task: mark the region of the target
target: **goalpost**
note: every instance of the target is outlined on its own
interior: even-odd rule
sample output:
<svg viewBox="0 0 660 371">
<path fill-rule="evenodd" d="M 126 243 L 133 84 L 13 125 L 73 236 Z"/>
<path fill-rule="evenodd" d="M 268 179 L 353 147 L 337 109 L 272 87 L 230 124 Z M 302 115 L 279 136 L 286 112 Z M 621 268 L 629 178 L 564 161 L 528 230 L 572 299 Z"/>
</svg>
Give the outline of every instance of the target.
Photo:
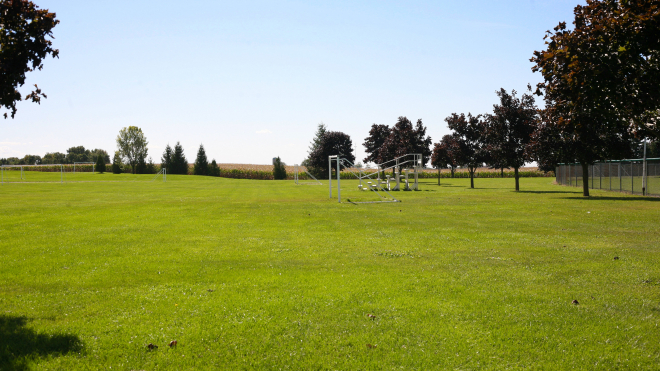
<svg viewBox="0 0 660 371">
<path fill-rule="evenodd" d="M 0 165 L 0 184 L 8 183 L 25 182 L 46 182 L 49 180 L 39 180 L 33 181 L 27 178 L 27 176 L 25 168 L 53 168 L 54 171 L 47 171 L 39 170 L 36 172 L 43 173 L 60 173 L 60 183 L 64 183 L 64 166 L 61 164 L 44 164 L 40 165 Z M 9 174 L 15 171 L 20 171 L 20 180 L 18 175 L 16 180 L 12 179 L 15 178 Z M 51 180 L 49 182 L 57 182 Z"/>
<path fill-rule="evenodd" d="M 164 168 L 162 168 L 152 179 L 151 181 L 153 182 L 154 181 L 162 174 L 163 182 L 166 182 L 166 169 Z"/>
<path fill-rule="evenodd" d="M 306 169 L 302 169 L 298 164 L 294 164 L 294 176 L 295 184 L 298 185 L 322 185 L 322 183 L 310 173 Z M 314 180 L 312 183 L 312 181 L 306 182 L 301 182 L 298 175 L 300 171 L 301 168 L 310 178 Z"/>
</svg>

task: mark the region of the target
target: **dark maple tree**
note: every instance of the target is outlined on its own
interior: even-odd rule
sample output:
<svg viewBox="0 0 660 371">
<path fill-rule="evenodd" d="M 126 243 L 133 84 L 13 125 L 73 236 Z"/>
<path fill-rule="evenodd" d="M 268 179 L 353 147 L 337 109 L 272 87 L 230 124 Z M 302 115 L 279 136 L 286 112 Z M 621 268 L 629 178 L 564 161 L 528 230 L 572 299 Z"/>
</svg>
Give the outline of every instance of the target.
<svg viewBox="0 0 660 371">
<path fill-rule="evenodd" d="M 52 47 L 52 29 L 60 22 L 56 18 L 56 14 L 50 12 L 46 9 L 41 9 L 31 1 L 21 0 L 0 0 L 0 77 L 0 106 L 10 110 L 13 119 L 17 111 L 15 104 L 23 99 L 22 95 L 17 89 L 25 83 L 26 73 L 43 69 L 43 61 L 49 54 L 53 57 L 58 57 L 59 51 Z M 26 95 L 24 99 L 39 103 L 46 96 L 35 83 L 34 90 Z M 9 114 L 5 113 L 3 117 L 7 118 Z"/>
<path fill-rule="evenodd" d="M 514 89 L 510 95 L 504 88 L 496 92 L 501 103 L 493 105 L 493 113 L 485 116 L 485 134 L 486 150 L 493 159 L 502 167 L 510 167 L 514 169 L 515 185 L 515 190 L 519 192 L 519 168 L 532 161 L 527 147 L 531 140 L 531 136 L 537 126 L 538 112 L 531 90 L 531 86 L 527 86 L 529 91 L 518 98 Z"/>
<path fill-rule="evenodd" d="M 453 179 L 456 168 L 460 165 L 459 160 L 463 157 L 460 153 L 461 148 L 457 138 L 453 135 L 445 135 L 439 143 L 435 143 L 431 158 L 431 165 L 439 170 L 438 176 L 440 177 L 440 169 L 449 168 L 451 176 Z M 440 184 L 440 178 L 437 183 Z"/>
<path fill-rule="evenodd" d="M 657 110 L 660 105 L 660 43 L 660 2 L 656 0 L 587 0 L 586 5 L 577 6 L 574 11 L 575 18 L 572 31 L 563 21 L 545 35 L 547 50 L 535 51 L 531 60 L 535 65 L 532 70 L 543 74 L 544 82 L 537 85 L 536 93 L 544 96 L 549 125 L 559 132 L 565 144 L 570 146 L 575 160 L 583 166 L 583 196 L 589 196 L 588 181 L 588 166 L 598 161 L 619 156 L 622 148 L 628 147 L 633 137 L 658 137 L 660 128 L 648 122 L 649 112 Z"/>
<path fill-rule="evenodd" d="M 377 164 L 382 163 L 380 151 L 382 149 L 385 142 L 390 135 L 391 131 L 389 125 L 378 125 L 374 123 L 372 125 L 368 136 L 363 143 L 367 156 L 363 160 L 365 163 L 372 162 Z"/>
<path fill-rule="evenodd" d="M 469 112 L 466 117 L 462 112 L 460 115 L 453 113 L 445 119 L 449 128 L 455 132 L 454 135 L 458 148 L 457 155 L 459 156 L 457 159 L 460 164 L 467 167 L 470 176 L 471 188 L 474 188 L 474 175 L 477 168 L 483 165 L 488 156 L 485 141 L 485 124 L 482 119 L 482 115 L 472 116 Z"/>
<path fill-rule="evenodd" d="M 430 147 L 432 143 L 431 137 L 426 135 L 426 130 L 421 119 L 418 120 L 414 128 L 411 121 L 406 116 L 400 116 L 395 124 L 390 130 L 390 134 L 384 142 L 379 151 L 378 162 L 383 163 L 408 154 L 422 154 L 422 166 L 426 165 L 430 159 L 431 155 L 431 151 Z"/>
</svg>

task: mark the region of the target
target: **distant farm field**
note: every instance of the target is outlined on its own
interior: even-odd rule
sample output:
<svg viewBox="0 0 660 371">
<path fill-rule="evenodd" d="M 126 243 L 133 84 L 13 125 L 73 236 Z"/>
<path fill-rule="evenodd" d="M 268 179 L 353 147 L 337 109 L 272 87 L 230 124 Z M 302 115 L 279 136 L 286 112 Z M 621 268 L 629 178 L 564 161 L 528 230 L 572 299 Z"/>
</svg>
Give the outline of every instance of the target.
<svg viewBox="0 0 660 371">
<path fill-rule="evenodd" d="M 476 179 L 476 189 L 469 189 L 469 179 L 424 179 L 419 192 L 395 192 L 400 203 L 368 204 L 340 203 L 328 197 L 327 179 L 322 186 L 297 186 L 291 181 L 250 180 L 170 175 L 165 183 L 148 175 L 77 174 L 69 183 L 56 183 L 56 173 L 34 175 L 46 178 L 34 183 L 11 183 L 0 186 L 2 208 L 0 223 L 0 370 L 70 370 L 85 369 L 155 370 L 238 369 L 342 370 L 517 369 L 654 370 L 660 363 L 660 200 L 594 190 L 590 199 L 581 198 L 581 189 L 554 185 L 553 178 L 522 178 L 520 193 L 513 192 L 513 179 Z M 365 201 L 378 199 L 374 193 L 357 191 L 357 181 L 342 180 L 342 200 Z"/>
</svg>

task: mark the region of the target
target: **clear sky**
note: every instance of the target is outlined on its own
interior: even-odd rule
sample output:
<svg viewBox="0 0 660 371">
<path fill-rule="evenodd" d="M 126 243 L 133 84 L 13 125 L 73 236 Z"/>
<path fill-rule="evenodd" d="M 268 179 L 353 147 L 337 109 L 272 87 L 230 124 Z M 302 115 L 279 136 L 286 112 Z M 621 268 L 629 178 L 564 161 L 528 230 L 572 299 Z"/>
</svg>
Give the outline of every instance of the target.
<svg viewBox="0 0 660 371">
<path fill-rule="evenodd" d="M 541 74 L 531 72 L 533 51 L 543 49 L 543 34 L 561 21 L 572 22 L 574 6 L 583 0 L 345 1 L 246 1 L 162 0 L 158 1 L 34 0 L 36 4 L 55 13 L 61 22 L 54 30 L 54 46 L 60 50 L 60 59 L 46 59 L 44 70 L 30 73 L 22 92 L 36 82 L 49 97 L 40 104 L 19 102 L 16 118 L 0 121 L 0 157 L 21 157 L 26 154 L 42 155 L 80 145 L 107 150 L 112 155 L 116 149 L 116 136 L 121 128 L 132 125 L 142 128 L 149 142 L 149 155 L 158 163 L 165 146 L 180 141 L 190 162 L 194 161 L 199 144 L 204 144 L 208 157 L 222 163 L 268 164 L 277 155 L 289 165 L 303 161 L 319 122 L 325 123 L 329 130 L 345 132 L 352 137 L 358 159 L 364 158 L 363 142 L 372 123 L 393 125 L 399 116 L 406 116 L 414 122 L 421 117 L 435 143 L 449 131 L 443 119 L 454 112 L 491 113 L 498 88 L 523 92 L 527 84 L 541 81 Z"/>
</svg>

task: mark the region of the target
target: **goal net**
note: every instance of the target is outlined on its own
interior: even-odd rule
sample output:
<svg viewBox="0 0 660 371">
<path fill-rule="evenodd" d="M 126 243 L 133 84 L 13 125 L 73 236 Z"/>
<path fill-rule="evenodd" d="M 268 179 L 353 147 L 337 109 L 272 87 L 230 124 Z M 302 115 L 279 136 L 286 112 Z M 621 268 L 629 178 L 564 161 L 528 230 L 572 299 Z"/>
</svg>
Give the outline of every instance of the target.
<svg viewBox="0 0 660 371">
<path fill-rule="evenodd" d="M 60 164 L 48 164 L 46 165 L 4 165 L 0 166 L 0 183 L 19 183 L 52 182 L 62 182 L 66 181 L 64 173 L 64 166 Z"/>
<path fill-rule="evenodd" d="M 310 173 L 303 167 L 296 164 L 294 166 L 294 179 L 296 185 L 323 185 L 320 181 Z"/>
</svg>

